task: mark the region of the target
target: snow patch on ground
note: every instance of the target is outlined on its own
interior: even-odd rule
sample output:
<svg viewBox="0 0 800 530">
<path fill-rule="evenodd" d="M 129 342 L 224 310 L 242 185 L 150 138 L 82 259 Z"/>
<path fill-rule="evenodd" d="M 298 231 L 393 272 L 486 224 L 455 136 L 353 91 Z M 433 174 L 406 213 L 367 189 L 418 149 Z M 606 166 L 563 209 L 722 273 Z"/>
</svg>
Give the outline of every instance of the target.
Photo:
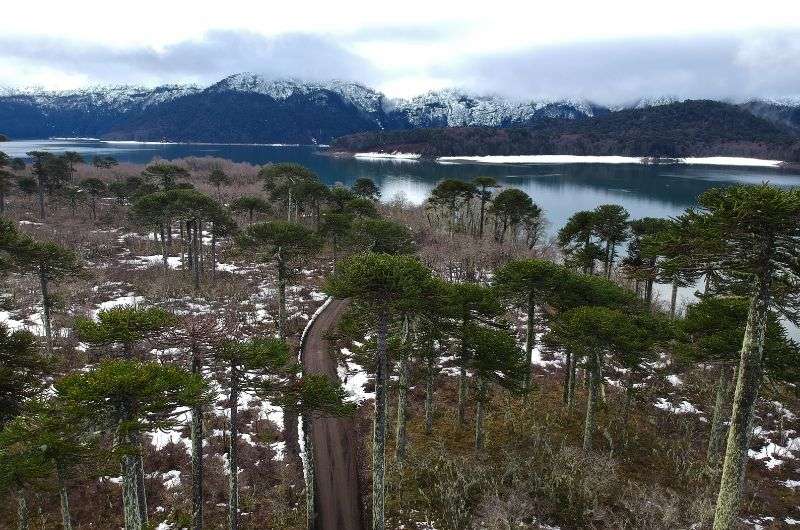
<svg viewBox="0 0 800 530">
<path fill-rule="evenodd" d="M 660 397 L 654 405 L 657 408 L 676 414 L 701 414 L 702 412 L 686 400 L 682 400 L 678 405 L 674 405 L 665 398 Z"/>
</svg>

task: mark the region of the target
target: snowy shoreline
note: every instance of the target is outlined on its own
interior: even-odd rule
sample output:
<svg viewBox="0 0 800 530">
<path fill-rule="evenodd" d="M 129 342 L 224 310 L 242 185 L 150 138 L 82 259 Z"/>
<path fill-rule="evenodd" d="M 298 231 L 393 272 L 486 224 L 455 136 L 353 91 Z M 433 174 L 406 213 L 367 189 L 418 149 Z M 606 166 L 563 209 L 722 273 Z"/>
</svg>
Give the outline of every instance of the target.
<svg viewBox="0 0 800 530">
<path fill-rule="evenodd" d="M 757 167 L 780 167 L 783 161 L 738 157 L 693 157 L 670 159 L 659 161 L 644 157 L 608 156 L 549 155 L 519 155 L 515 156 L 473 156 L 439 157 L 435 160 L 440 163 L 454 164 L 459 163 L 510 164 L 574 164 L 578 163 L 591 164 L 641 164 L 664 165 L 707 165 Z"/>
<path fill-rule="evenodd" d="M 655 159 L 650 157 L 612 156 L 552 155 L 488 155 L 486 156 L 452 156 L 438 157 L 431 160 L 441 164 L 474 164 L 472 163 L 499 165 L 506 164 L 626 164 L 649 165 L 701 165 L 743 167 L 757 167 L 780 168 L 785 162 L 778 160 L 770 160 L 741 157 L 696 157 Z M 364 152 L 352 153 L 352 157 L 361 160 L 370 160 L 408 162 L 415 162 L 423 160 L 422 155 L 415 153 L 387 152 Z"/>
</svg>

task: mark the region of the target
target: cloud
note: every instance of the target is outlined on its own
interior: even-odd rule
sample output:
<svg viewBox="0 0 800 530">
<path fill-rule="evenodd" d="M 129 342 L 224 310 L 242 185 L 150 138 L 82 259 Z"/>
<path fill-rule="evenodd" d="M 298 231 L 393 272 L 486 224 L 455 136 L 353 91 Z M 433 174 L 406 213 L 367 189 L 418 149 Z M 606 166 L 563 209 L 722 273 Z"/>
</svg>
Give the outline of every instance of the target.
<svg viewBox="0 0 800 530">
<path fill-rule="evenodd" d="M 579 97 L 606 104 L 627 103 L 642 97 L 669 95 L 681 97 L 741 100 L 756 96 L 782 96 L 800 94 L 800 32 L 773 33 L 763 35 L 753 34 L 742 36 L 700 36 L 676 38 L 640 39 L 574 43 L 556 46 L 531 48 L 512 52 L 464 58 L 454 65 L 437 68 L 433 74 L 461 80 L 462 87 L 477 92 L 491 92 L 519 98 L 542 97 Z"/>
<path fill-rule="evenodd" d="M 38 69 L 62 71 L 65 76 L 82 76 L 96 83 L 119 83 L 212 82 L 235 72 L 254 71 L 273 77 L 297 77 L 305 79 L 349 79 L 369 82 L 375 79 L 376 71 L 368 62 L 332 40 L 323 36 L 295 33 L 270 37 L 244 31 L 211 30 L 197 40 L 188 40 L 156 49 L 147 47 L 115 48 L 58 39 L 30 38 L 0 38 L 0 58 L 23 65 L 29 71 Z"/>
</svg>

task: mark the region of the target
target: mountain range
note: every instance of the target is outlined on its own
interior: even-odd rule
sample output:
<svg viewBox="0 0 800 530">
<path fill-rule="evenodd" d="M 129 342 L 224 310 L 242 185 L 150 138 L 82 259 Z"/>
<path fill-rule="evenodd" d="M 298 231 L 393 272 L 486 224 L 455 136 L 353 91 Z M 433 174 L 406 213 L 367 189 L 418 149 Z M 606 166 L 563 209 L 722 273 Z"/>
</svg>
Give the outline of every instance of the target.
<svg viewBox="0 0 800 530">
<path fill-rule="evenodd" d="M 39 89 L 0 89 L 0 132 L 12 138 L 87 137 L 121 140 L 248 143 L 329 143 L 335 138 L 359 132 L 400 131 L 427 128 L 465 127 L 534 127 L 557 121 L 579 121 L 617 113 L 623 110 L 660 106 L 676 102 L 677 98 L 642 99 L 627 105 L 608 107 L 582 100 L 558 99 L 517 102 L 494 96 L 475 96 L 456 90 L 431 92 L 406 100 L 392 99 L 377 91 L 357 83 L 343 81 L 307 82 L 291 79 L 268 79 L 253 73 L 240 73 L 206 87 L 191 85 L 168 85 L 152 88 L 128 86 L 98 87 L 67 91 L 47 91 Z M 799 100 L 755 100 L 737 105 L 746 112 L 766 119 L 787 131 L 800 135 L 800 104 Z"/>
</svg>

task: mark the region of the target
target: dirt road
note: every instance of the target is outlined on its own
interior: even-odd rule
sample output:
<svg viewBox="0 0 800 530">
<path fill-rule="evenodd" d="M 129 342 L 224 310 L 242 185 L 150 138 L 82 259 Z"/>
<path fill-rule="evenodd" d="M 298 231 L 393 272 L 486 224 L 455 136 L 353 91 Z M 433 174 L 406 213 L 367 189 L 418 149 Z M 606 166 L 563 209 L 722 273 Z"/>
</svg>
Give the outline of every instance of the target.
<svg viewBox="0 0 800 530">
<path fill-rule="evenodd" d="M 362 530 L 356 459 L 356 440 L 353 419 L 318 418 L 313 421 L 312 435 L 315 463 L 317 503 L 317 530 Z M 306 337 L 302 358 L 306 373 L 323 373 L 332 378 L 337 378 L 336 363 L 330 356 L 325 335 L 330 328 L 335 326 L 347 305 L 347 301 L 333 300 L 317 317 Z"/>
</svg>

